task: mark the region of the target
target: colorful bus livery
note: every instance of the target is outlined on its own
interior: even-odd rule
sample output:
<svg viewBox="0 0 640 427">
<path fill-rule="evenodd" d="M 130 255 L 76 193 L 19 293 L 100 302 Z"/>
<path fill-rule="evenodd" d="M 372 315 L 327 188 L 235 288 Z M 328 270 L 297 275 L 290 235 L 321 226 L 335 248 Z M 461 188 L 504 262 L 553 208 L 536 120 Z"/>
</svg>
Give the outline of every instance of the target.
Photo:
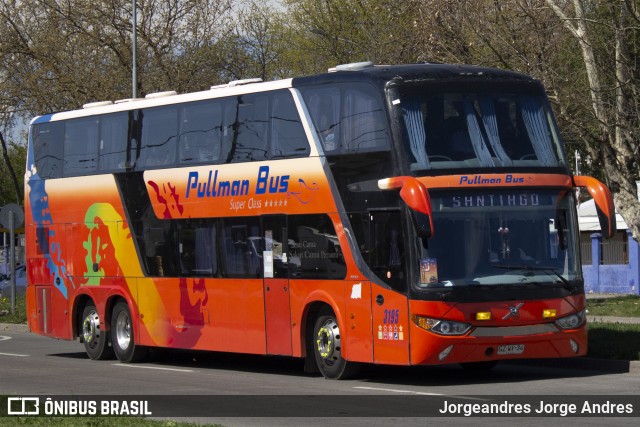
<svg viewBox="0 0 640 427">
<path fill-rule="evenodd" d="M 606 187 L 592 177 L 572 177 L 543 88 L 534 80 L 521 74 L 471 66 L 435 65 L 375 66 L 366 63 L 341 66 L 325 74 L 266 83 L 234 82 L 203 92 L 88 105 L 79 110 L 41 116 L 32 120 L 26 172 L 27 296 L 29 326 L 33 332 L 65 339 L 80 338 L 90 359 L 116 357 L 123 362 L 141 361 L 150 347 L 162 347 L 303 357 L 307 371 L 317 369 L 327 378 L 346 378 L 360 362 L 406 365 L 456 363 L 471 367 L 489 367 L 503 359 L 580 356 L 586 353 L 585 300 L 579 259 L 574 188 L 585 186 L 596 200 L 605 232 L 614 230 L 612 197 Z"/>
</svg>

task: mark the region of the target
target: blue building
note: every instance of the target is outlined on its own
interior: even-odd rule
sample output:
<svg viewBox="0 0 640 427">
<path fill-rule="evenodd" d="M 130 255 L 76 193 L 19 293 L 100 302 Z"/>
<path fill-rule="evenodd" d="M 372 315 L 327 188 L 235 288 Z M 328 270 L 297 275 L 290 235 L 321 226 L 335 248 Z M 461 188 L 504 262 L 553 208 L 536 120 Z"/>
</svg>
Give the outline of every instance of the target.
<svg viewBox="0 0 640 427">
<path fill-rule="evenodd" d="M 593 199 L 579 205 L 578 209 L 581 244 L 582 264 L 585 283 L 585 292 L 592 293 L 640 294 L 640 252 L 638 243 L 632 236 L 622 217 L 616 212 L 617 234 L 612 239 L 606 240 L 602 237 Z"/>
</svg>

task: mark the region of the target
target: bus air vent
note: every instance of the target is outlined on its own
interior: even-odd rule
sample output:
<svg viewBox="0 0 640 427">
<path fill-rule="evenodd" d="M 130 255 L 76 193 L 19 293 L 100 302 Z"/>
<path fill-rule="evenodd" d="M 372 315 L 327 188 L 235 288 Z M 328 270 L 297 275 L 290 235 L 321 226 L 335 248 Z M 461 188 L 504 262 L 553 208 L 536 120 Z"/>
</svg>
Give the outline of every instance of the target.
<svg viewBox="0 0 640 427">
<path fill-rule="evenodd" d="M 261 78 L 248 78 L 250 79 L 235 80 L 228 83 L 228 87 L 232 87 L 249 84 L 255 83 L 259 83 L 263 81 Z"/>
<path fill-rule="evenodd" d="M 113 103 L 115 104 L 119 104 L 136 101 L 143 99 L 141 98 L 125 98 L 127 99 L 123 99 L 117 100 Z"/>
<path fill-rule="evenodd" d="M 85 104 L 81 107 L 84 109 L 93 108 L 103 106 L 111 105 L 114 103 L 111 101 L 97 101 L 99 102 L 94 102 Z"/>
<path fill-rule="evenodd" d="M 360 62 L 344 64 L 337 65 L 335 68 L 328 69 L 328 72 L 347 71 L 357 71 L 373 67 L 375 65 L 370 60 L 365 62 Z"/>
<path fill-rule="evenodd" d="M 250 79 L 235 80 L 230 82 L 226 84 L 215 85 L 210 87 L 210 90 L 213 90 L 222 88 L 233 87 L 250 84 L 257 83 L 264 81 L 260 78 L 248 78 Z"/>
<path fill-rule="evenodd" d="M 177 95 L 177 91 L 165 91 L 163 92 L 159 92 L 147 94 L 144 99 L 152 99 L 164 97 Z"/>
</svg>

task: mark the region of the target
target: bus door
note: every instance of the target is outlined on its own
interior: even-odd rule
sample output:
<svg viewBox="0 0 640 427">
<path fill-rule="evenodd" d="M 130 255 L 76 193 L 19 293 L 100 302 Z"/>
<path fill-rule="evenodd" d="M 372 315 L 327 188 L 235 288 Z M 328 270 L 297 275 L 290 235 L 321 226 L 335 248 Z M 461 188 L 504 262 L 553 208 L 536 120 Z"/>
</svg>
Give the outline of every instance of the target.
<svg viewBox="0 0 640 427">
<path fill-rule="evenodd" d="M 401 210 L 389 210 L 369 211 L 369 243 L 371 250 L 367 256 L 369 264 L 374 272 L 387 286 L 380 284 L 371 284 L 371 299 L 374 345 L 374 363 L 400 364 L 405 365 L 409 363 L 409 320 L 407 290 L 407 270 L 404 244 L 406 240 L 403 235 Z"/>
<path fill-rule="evenodd" d="M 292 343 L 291 338 L 292 330 L 290 312 L 290 295 L 288 273 L 288 250 L 286 220 L 286 216 L 281 215 L 263 217 L 263 233 L 259 247 L 262 252 L 264 279 L 265 323 L 267 354 L 292 355 Z"/>
</svg>

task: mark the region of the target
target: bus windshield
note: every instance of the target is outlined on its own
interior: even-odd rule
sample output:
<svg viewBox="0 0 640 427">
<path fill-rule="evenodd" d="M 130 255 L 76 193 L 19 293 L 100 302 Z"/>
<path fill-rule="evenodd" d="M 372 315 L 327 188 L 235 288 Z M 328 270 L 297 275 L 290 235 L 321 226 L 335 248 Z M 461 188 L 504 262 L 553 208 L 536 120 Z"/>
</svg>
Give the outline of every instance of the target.
<svg viewBox="0 0 640 427">
<path fill-rule="evenodd" d="M 575 231 L 577 227 L 574 211 L 575 197 L 571 191 L 542 189 L 527 191 L 497 190 L 432 192 L 434 235 L 421 249 L 419 288 L 494 285 L 558 285 L 571 288 L 573 282 L 581 278 Z"/>
<path fill-rule="evenodd" d="M 543 92 L 530 86 L 511 84 L 493 88 L 492 85 L 483 84 L 482 88 L 471 85 L 461 85 L 452 90 L 434 89 L 432 85 L 419 85 L 411 84 L 401 89 L 399 102 L 401 119 L 405 126 L 405 146 L 411 172 L 415 175 L 433 169 L 515 167 L 564 167 L 566 163 L 554 119 Z"/>
</svg>

